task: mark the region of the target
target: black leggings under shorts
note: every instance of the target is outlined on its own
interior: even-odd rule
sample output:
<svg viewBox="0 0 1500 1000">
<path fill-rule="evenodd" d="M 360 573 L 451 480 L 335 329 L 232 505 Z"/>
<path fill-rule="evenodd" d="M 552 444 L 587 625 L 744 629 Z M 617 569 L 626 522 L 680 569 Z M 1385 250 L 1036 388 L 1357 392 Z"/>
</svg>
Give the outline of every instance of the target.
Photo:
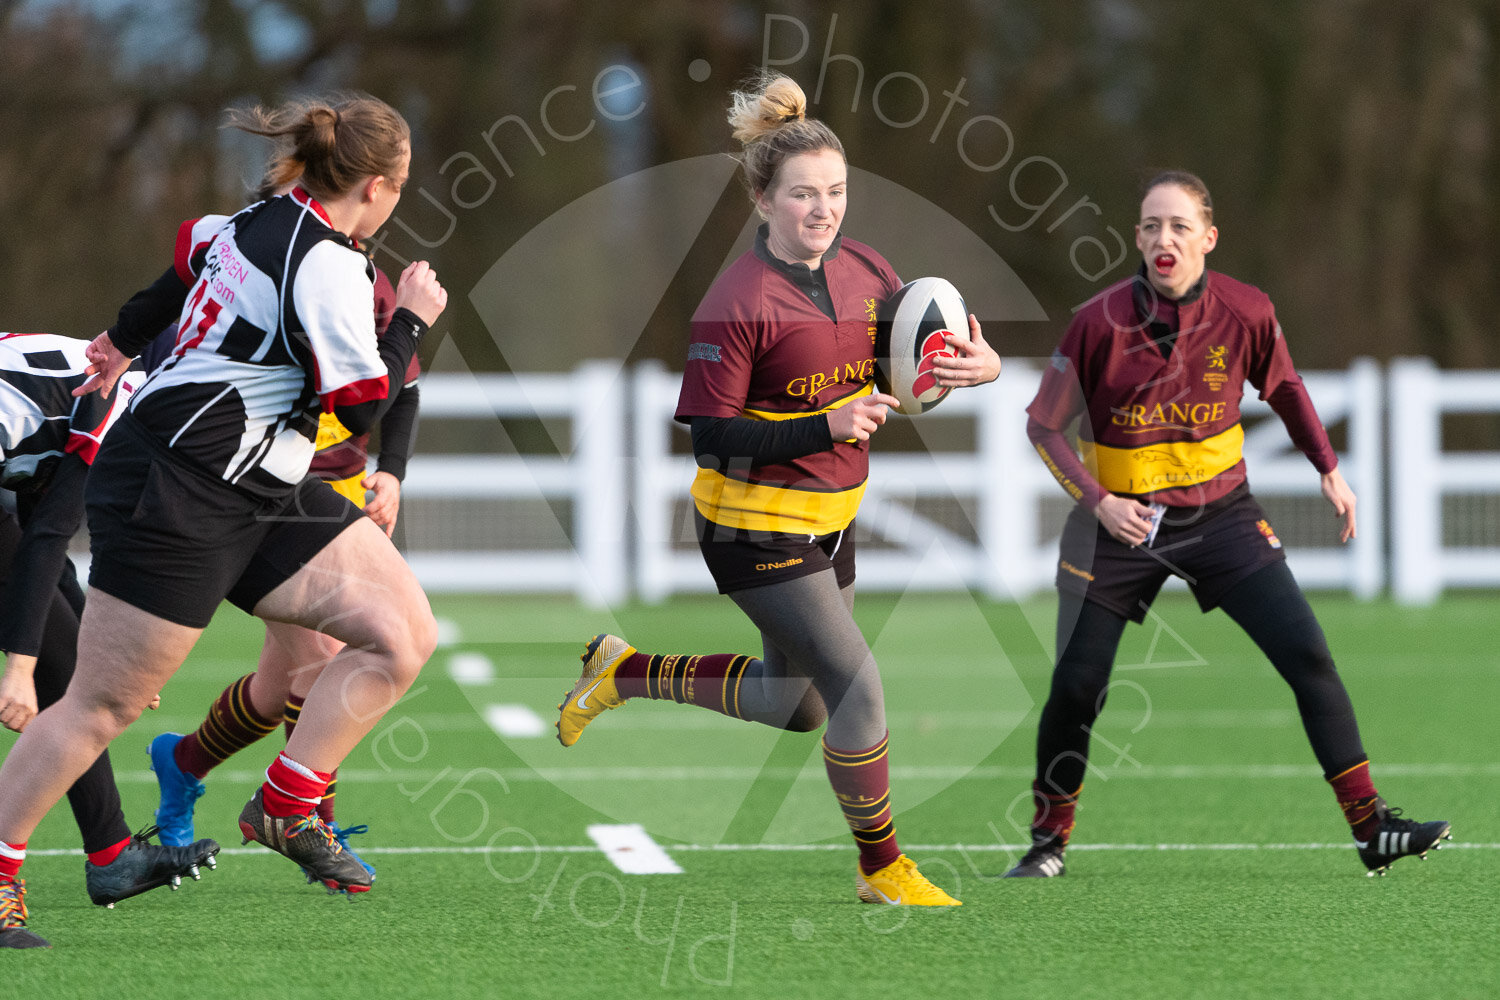
<svg viewBox="0 0 1500 1000">
<path fill-rule="evenodd" d="M 226 599 L 249 614 L 260 600 L 292 576 L 363 513 L 320 479 L 306 477 L 286 498 L 256 498 L 179 458 L 127 414 L 109 433 L 91 468 L 85 493 L 91 548 L 90 586 L 158 617 L 190 628 L 205 628 L 220 603 Z"/>
</svg>

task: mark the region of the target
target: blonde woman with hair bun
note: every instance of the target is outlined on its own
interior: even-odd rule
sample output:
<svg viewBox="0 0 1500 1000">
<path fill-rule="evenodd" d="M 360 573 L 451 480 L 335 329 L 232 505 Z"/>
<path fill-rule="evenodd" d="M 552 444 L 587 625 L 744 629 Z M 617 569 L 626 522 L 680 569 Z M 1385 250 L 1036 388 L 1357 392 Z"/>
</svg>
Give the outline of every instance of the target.
<svg viewBox="0 0 1500 1000">
<path fill-rule="evenodd" d="M 763 76 L 732 96 L 728 117 L 752 203 L 762 220 L 753 247 L 717 278 L 694 315 L 676 418 L 690 426 L 698 471 L 691 491 L 701 552 L 717 585 L 750 619 L 762 635 L 762 654 L 654 655 L 642 653 L 617 636 L 597 635 L 585 648 L 583 673 L 560 707 L 559 741 L 570 747 L 594 718 L 632 698 L 670 699 L 792 732 L 813 732 L 828 723 L 821 747 L 836 800 L 859 848 L 854 890 L 863 902 L 929 906 L 961 905 L 922 875 L 897 844 L 889 791 L 886 716 L 878 667 L 853 617 L 855 520 L 868 472 L 869 442 L 897 401 L 873 386 L 873 325 L 878 308 L 902 283 L 883 255 L 841 233 L 850 185 L 843 145 L 827 125 L 807 116 L 807 98 L 796 82 L 784 76 Z M 994 379 L 1001 364 L 970 316 L 970 341 L 948 338 L 958 356 L 944 375 L 945 385 L 973 385 Z"/>
</svg>

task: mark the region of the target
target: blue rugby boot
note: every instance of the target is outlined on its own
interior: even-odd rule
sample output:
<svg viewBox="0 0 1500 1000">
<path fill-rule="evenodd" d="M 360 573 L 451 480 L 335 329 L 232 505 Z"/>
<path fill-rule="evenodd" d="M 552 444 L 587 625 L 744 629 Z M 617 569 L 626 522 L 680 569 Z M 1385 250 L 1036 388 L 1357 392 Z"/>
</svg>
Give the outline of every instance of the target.
<svg viewBox="0 0 1500 1000">
<path fill-rule="evenodd" d="M 206 793 L 206 788 L 202 781 L 179 768 L 174 759 L 174 750 L 185 736 L 175 733 L 163 733 L 154 738 L 149 745 L 151 768 L 156 774 L 160 795 L 159 806 L 154 813 L 162 845 L 184 847 L 194 844 L 194 812 L 196 801 Z"/>
</svg>

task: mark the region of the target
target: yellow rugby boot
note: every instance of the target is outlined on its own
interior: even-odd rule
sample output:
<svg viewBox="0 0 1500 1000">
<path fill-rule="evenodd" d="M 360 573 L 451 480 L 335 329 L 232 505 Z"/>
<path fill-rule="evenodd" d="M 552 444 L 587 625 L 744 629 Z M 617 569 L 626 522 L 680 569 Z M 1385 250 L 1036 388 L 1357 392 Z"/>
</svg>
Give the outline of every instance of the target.
<svg viewBox="0 0 1500 1000">
<path fill-rule="evenodd" d="M 565 747 L 574 745 L 587 725 L 603 711 L 618 707 L 626 701 L 619 696 L 614 680 L 615 671 L 623 661 L 637 651 L 623 639 L 614 635 L 600 634 L 592 639 L 581 656 L 584 666 L 580 678 L 559 706 L 560 716 L 556 726 L 560 743 Z"/>
<path fill-rule="evenodd" d="M 878 904 L 925 906 L 959 906 L 964 904 L 933 884 L 921 874 L 912 860 L 902 853 L 894 862 L 867 876 L 857 865 L 855 883 L 857 895 L 862 902 Z"/>
</svg>

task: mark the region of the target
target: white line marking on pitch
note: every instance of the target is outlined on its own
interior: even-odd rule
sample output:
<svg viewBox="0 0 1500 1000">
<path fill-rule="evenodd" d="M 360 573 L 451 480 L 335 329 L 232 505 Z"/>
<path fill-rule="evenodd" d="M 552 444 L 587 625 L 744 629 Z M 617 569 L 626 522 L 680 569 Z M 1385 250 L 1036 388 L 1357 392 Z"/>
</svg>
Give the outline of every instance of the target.
<svg viewBox="0 0 1500 1000">
<path fill-rule="evenodd" d="M 1128 852 L 1223 852 L 1303 850 L 1350 850 L 1350 842 L 1319 843 L 1115 844 L 1069 844 L 1069 851 Z M 602 844 L 590 845 L 513 845 L 360 847 L 360 855 L 414 855 L 590 854 L 599 851 Z M 847 852 L 853 850 L 848 843 L 821 844 L 673 844 L 670 850 L 680 853 L 706 852 L 741 853 Z M 1030 848 L 1030 843 L 1003 844 L 986 843 L 982 844 L 915 844 L 905 846 L 906 853 L 954 852 L 959 853 L 1022 852 Z M 1481 842 L 1445 841 L 1442 850 L 1500 850 L 1500 842 Z M 220 856 L 240 856 L 275 857 L 275 853 L 260 847 L 233 847 L 221 849 Z M 28 849 L 28 857 L 84 856 L 80 849 Z M 653 841 L 651 847 L 660 852 L 669 864 L 673 863 L 662 848 Z"/>
<path fill-rule="evenodd" d="M 682 873 L 682 869 L 646 832 L 640 824 L 609 825 L 595 824 L 587 827 L 587 834 L 618 869 L 627 874 L 671 874 Z"/>
<path fill-rule="evenodd" d="M 532 738 L 544 735 L 548 727 L 546 722 L 527 706 L 515 704 L 494 704 L 486 706 L 484 713 L 486 721 L 491 728 L 501 736 L 516 738 Z"/>
<path fill-rule="evenodd" d="M 493 662 L 483 654 L 472 652 L 456 652 L 449 658 L 448 665 L 450 675 L 455 682 L 461 685 L 478 685 L 492 683 L 495 673 Z"/>
<path fill-rule="evenodd" d="M 823 768 L 707 766 L 638 767 L 578 766 L 574 767 L 509 768 L 495 769 L 508 782 L 620 782 L 745 781 L 759 777 L 827 782 Z M 1139 769 L 1121 767 L 1111 776 L 1138 780 L 1317 779 L 1322 774 L 1315 765 L 1241 764 L 1237 765 L 1148 765 Z M 942 766 L 891 766 L 891 778 L 902 781 L 937 781 L 1007 779 L 1030 780 L 1035 774 L 1034 765 Z M 1430 764 L 1381 763 L 1378 768 L 1381 775 L 1388 776 L 1494 779 L 1500 776 L 1500 763 L 1478 764 L 1437 763 Z M 363 783 L 430 781 L 446 773 L 440 768 L 368 768 L 342 768 L 340 773 L 347 781 Z M 258 783 L 264 779 L 264 770 L 223 769 L 215 771 L 215 782 Z M 156 784 L 156 775 L 148 769 L 116 770 L 116 782 Z"/>
</svg>

